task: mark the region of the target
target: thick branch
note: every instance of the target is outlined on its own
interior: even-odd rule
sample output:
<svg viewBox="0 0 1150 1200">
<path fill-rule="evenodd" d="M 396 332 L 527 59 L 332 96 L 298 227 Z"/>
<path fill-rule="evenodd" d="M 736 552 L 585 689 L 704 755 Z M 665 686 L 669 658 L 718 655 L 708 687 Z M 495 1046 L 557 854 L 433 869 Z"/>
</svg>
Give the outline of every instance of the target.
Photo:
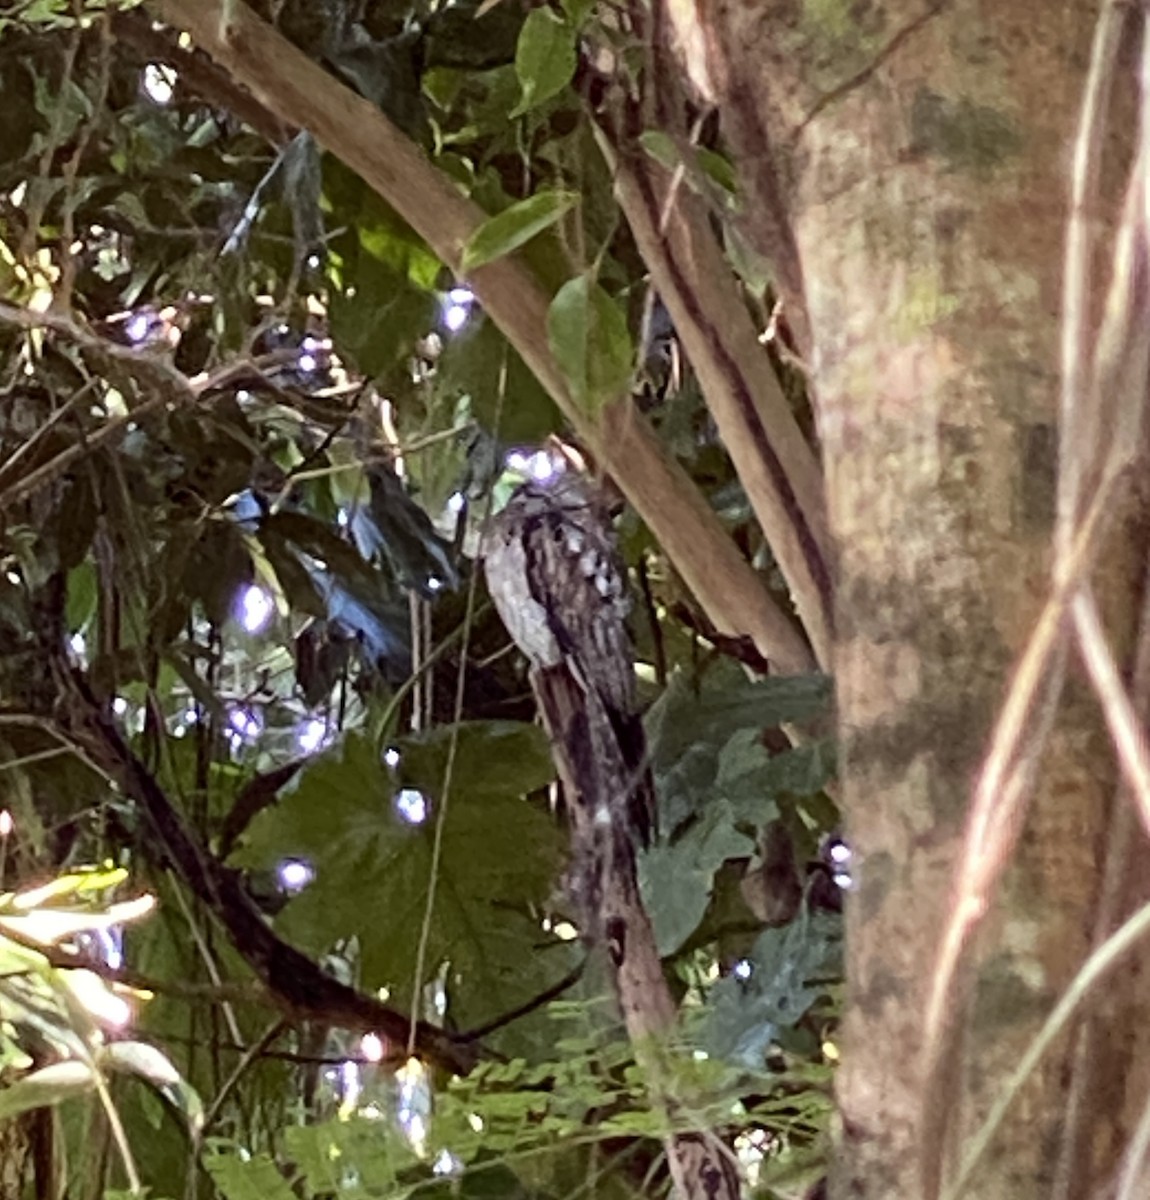
<svg viewBox="0 0 1150 1200">
<path fill-rule="evenodd" d="M 654 284 L 669 311 L 713 417 L 761 527 L 789 587 L 820 666 L 829 669 L 832 616 L 830 544 L 822 476 L 815 455 L 801 433 L 712 232 L 700 199 L 641 151 L 616 146 L 613 162 L 617 195 Z"/>
<path fill-rule="evenodd" d="M 478 269 L 468 282 L 491 317 L 625 493 L 719 631 L 727 635 L 750 634 L 761 653 L 783 672 L 801 672 L 814 666 L 811 651 L 733 543 L 684 470 L 664 450 L 648 423 L 625 396 L 608 405 L 597 423 L 575 402 L 550 351 L 545 328 L 549 297 L 529 271 L 512 258 Z M 308 129 L 318 141 L 355 171 L 410 224 L 450 268 L 457 271 L 462 247 L 486 217 L 377 108 L 345 87 L 241 3 L 222 0 L 151 0 L 149 8 L 168 22 L 191 33 L 196 42 L 286 124 Z"/>
<path fill-rule="evenodd" d="M 575 888 L 593 895 L 572 897 L 584 907 L 585 936 L 607 952 L 624 1023 L 638 1062 L 643 1069 L 653 1103 L 672 1119 L 686 1098 L 679 1094 L 667 1047 L 678 1026 L 677 1008 L 666 981 L 653 930 L 639 891 L 633 847 L 617 819 L 606 829 L 600 814 L 615 813 L 623 806 L 618 790 L 636 785 L 629 782 L 606 715 L 596 710 L 598 699 L 581 689 L 566 664 L 553 668 L 533 667 L 532 681 L 543 720 L 551 739 L 556 766 L 566 792 L 572 828 L 573 857 L 582 876 L 595 881 Z M 669 1166 L 679 1200 L 735 1200 L 739 1194 L 739 1180 L 725 1146 L 715 1137 L 692 1131 L 675 1131 L 664 1137 Z"/>
</svg>

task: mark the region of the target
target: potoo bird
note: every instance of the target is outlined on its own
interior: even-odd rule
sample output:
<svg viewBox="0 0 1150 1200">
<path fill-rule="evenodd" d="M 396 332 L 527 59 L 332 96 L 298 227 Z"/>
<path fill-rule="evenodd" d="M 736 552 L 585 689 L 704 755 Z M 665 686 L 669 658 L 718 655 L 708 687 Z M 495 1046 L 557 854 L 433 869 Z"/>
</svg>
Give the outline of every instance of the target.
<svg viewBox="0 0 1150 1200">
<path fill-rule="evenodd" d="M 591 483 L 569 471 L 551 482 L 527 483 L 517 491 L 484 538 L 488 589 L 509 632 L 531 663 L 531 679 L 565 789 L 572 833 L 573 861 L 569 884 L 585 938 L 607 950 L 623 1019 L 658 1104 L 668 1103 L 662 1080 L 664 1058 L 648 1049 L 664 1041 L 676 1025 L 676 1006 L 665 979 L 654 933 L 641 899 L 634 850 L 653 835 L 655 799 L 636 696 L 633 647 L 626 624 L 629 606 L 625 573 L 607 512 Z M 727 1151 L 716 1153 L 712 1139 L 693 1131 L 668 1134 L 665 1142 L 676 1195 L 693 1200 L 718 1200 L 739 1195 L 738 1174 Z"/>
<path fill-rule="evenodd" d="M 623 857 L 632 872 L 634 847 L 648 844 L 654 828 L 654 799 L 636 693 L 633 644 L 625 622 L 630 608 L 626 574 L 606 508 L 591 482 L 569 470 L 549 481 L 524 483 L 490 525 L 483 544 L 489 592 L 511 636 L 532 664 L 531 678 L 542 715 L 556 751 L 574 831 L 576 899 L 592 912 L 597 908 L 601 873 Z"/>
</svg>

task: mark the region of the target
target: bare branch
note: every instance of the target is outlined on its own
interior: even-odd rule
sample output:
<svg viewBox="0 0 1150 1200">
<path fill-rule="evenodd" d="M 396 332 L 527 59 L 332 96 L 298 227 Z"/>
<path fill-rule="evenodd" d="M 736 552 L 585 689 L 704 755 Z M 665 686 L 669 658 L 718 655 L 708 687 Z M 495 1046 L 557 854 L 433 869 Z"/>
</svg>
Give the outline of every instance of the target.
<svg viewBox="0 0 1150 1200">
<path fill-rule="evenodd" d="M 77 345 L 90 365 L 121 392 L 127 411 L 106 421 L 25 474 L 12 477 L 15 466 L 28 455 L 29 442 L 20 445 L 0 466 L 0 512 L 21 501 L 60 477 L 82 458 L 105 446 L 113 444 L 143 417 L 160 409 L 191 406 L 215 390 L 245 382 L 272 390 L 289 403 L 293 400 L 265 381 L 259 370 L 290 360 L 293 351 L 279 351 L 254 359 L 239 359 L 216 371 L 188 378 L 165 358 L 111 341 L 61 314 L 35 312 L 0 302 L 0 324 L 28 330 L 46 329 Z M 37 431 L 32 440 L 40 436 L 68 410 L 68 405 Z M 71 400 L 73 406 L 90 381 Z"/>
<path fill-rule="evenodd" d="M 800 430 L 757 335 L 698 197 L 688 187 L 680 187 L 663 220 L 659 200 L 671 190 L 671 174 L 645 155 L 617 142 L 605 149 L 613 161 L 617 196 L 660 296 L 668 308 L 713 417 L 767 541 L 795 599 L 796 607 L 821 668 L 830 668 L 833 593 L 823 478 L 816 457 Z"/>
</svg>

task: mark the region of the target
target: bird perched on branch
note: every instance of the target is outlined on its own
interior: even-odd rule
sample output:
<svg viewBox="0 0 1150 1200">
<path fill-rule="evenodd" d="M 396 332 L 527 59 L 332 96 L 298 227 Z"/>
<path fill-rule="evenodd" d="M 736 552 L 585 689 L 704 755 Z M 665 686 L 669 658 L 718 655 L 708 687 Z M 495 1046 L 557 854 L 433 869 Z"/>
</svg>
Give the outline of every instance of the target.
<svg viewBox="0 0 1150 1200">
<path fill-rule="evenodd" d="M 576 899 L 590 912 L 597 910 L 603 873 L 617 865 L 632 874 L 635 845 L 647 846 L 654 830 L 654 796 L 635 687 L 633 644 L 625 622 L 630 608 L 626 573 L 603 500 L 590 480 L 570 468 L 546 480 L 525 482 L 492 522 L 483 542 L 488 589 L 509 633 L 530 662 L 533 687 L 558 760 L 574 830 Z"/>
<path fill-rule="evenodd" d="M 651 1050 L 676 1028 L 676 1006 L 664 977 L 656 940 L 642 901 L 636 873 L 635 847 L 647 844 L 654 831 L 655 798 L 636 697 L 633 646 L 625 623 L 629 608 L 625 571 L 602 497 L 585 477 L 571 469 L 553 478 L 524 484 L 493 523 L 484 541 L 488 588 L 508 631 L 530 661 L 532 683 L 564 785 L 572 830 L 573 868 L 568 881 L 586 940 L 607 950 L 623 1019 L 659 1106 L 679 1106 L 665 1077 L 662 1053 Z M 739 1196 L 739 1179 L 730 1152 L 716 1153 L 711 1139 L 693 1131 L 666 1137 L 668 1160 L 677 1195 L 700 1200 Z"/>
</svg>

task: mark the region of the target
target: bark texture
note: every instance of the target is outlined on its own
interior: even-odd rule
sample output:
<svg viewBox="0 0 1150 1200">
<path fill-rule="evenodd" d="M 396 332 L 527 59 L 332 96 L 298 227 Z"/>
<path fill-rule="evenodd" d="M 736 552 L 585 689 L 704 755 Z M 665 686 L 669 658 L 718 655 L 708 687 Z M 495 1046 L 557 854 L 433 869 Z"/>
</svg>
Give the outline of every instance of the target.
<svg viewBox="0 0 1150 1200">
<path fill-rule="evenodd" d="M 857 890 L 849 907 L 848 997 L 838 1087 L 841 1130 L 830 1194 L 838 1198 L 918 1197 L 922 1014 L 971 786 L 1013 664 L 1048 588 L 1057 440 L 1059 296 L 1071 149 L 1098 4 L 1041 2 L 717 0 L 696 9 L 711 85 L 742 173 L 749 226 L 792 290 L 800 285 L 809 328 L 837 578 L 835 659 L 842 744 L 842 801 L 857 863 Z M 955 1146 L 975 1128 L 1089 948 L 1101 887 L 1114 782 L 1112 755 L 1091 699 L 1073 682 L 1041 767 L 1023 846 L 979 942 L 976 993 L 950 1098 Z M 1065 1043 L 1045 1059 L 967 1194 L 985 1198 L 1080 1197 L 1109 1174 L 1132 1117 L 1127 1110 L 1143 1038 L 1130 1015 L 1147 985 L 1137 970 L 1115 987 L 1113 1021 L 1096 1047 L 1112 1075 L 1082 1085 L 1091 1096 L 1074 1131 L 1064 1123 L 1074 1053 Z M 1100 588 L 1120 651 L 1131 632 L 1144 552 L 1131 520 L 1118 533 Z M 1118 138 L 1106 157 L 1120 168 L 1125 150 Z"/>
</svg>

